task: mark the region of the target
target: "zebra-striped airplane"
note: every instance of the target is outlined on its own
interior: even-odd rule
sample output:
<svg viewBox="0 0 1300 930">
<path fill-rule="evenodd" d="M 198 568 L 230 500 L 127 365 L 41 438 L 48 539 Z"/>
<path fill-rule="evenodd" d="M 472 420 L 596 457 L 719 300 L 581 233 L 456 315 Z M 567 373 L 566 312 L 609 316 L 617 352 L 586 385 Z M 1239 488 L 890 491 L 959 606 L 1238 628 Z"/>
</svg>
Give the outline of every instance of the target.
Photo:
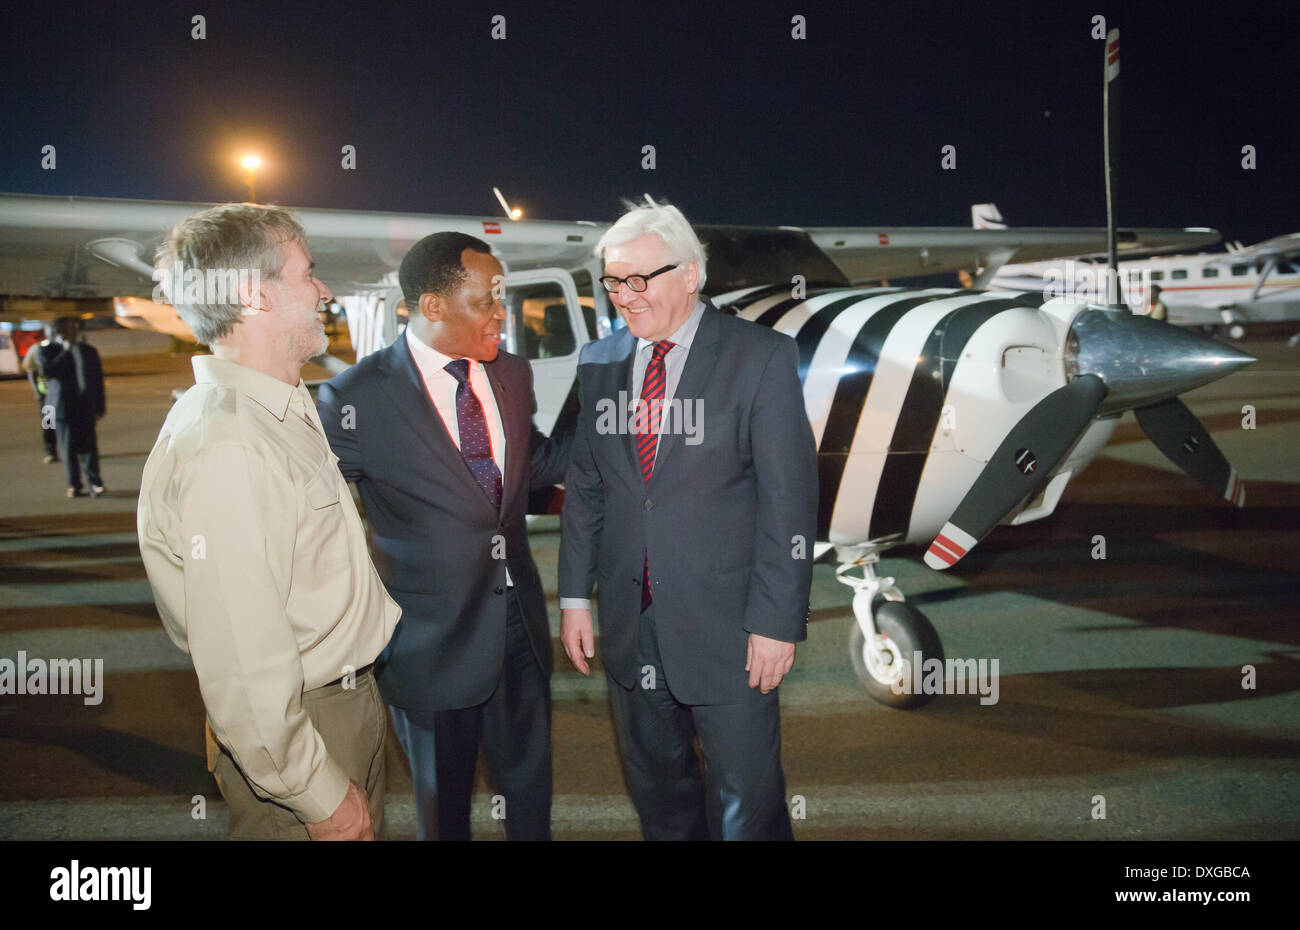
<svg viewBox="0 0 1300 930">
<path fill-rule="evenodd" d="M 718 306 L 789 336 L 797 342 L 806 410 L 817 441 L 820 488 L 817 556 L 834 553 L 840 580 L 855 588 L 854 666 L 872 696 L 893 706 L 918 706 L 927 695 L 901 693 L 889 686 L 904 674 L 915 653 L 942 659 L 937 633 L 921 613 L 907 606 L 891 578 L 877 578 L 873 566 L 885 549 L 905 543 L 929 543 L 924 563 L 941 571 L 963 559 L 995 526 L 1038 520 L 1053 513 L 1065 487 L 1104 447 L 1123 412 L 1133 410 L 1146 433 L 1177 466 L 1238 507 L 1244 504 L 1244 485 L 1206 431 L 1176 395 L 1226 376 L 1255 359 L 1206 337 L 1129 313 L 1037 294 L 941 289 L 825 289 L 792 299 L 789 286 L 743 289 L 715 297 Z"/>
</svg>

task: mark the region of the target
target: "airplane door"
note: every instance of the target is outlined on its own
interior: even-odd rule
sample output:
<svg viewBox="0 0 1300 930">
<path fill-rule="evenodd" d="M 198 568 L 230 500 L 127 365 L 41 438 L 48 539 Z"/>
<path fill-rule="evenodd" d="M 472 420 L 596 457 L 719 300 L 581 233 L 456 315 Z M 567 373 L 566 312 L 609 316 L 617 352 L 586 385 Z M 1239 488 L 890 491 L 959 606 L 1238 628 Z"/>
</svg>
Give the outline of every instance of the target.
<svg viewBox="0 0 1300 930">
<path fill-rule="evenodd" d="M 590 340 L 588 319 L 584 315 L 592 311 L 581 304 L 573 277 L 563 269 L 550 268 L 507 273 L 506 278 L 506 350 L 528 359 L 533 368 L 535 393 L 538 405 L 535 422 L 543 432 L 550 432 L 576 378 L 577 358 L 581 346 Z"/>
</svg>

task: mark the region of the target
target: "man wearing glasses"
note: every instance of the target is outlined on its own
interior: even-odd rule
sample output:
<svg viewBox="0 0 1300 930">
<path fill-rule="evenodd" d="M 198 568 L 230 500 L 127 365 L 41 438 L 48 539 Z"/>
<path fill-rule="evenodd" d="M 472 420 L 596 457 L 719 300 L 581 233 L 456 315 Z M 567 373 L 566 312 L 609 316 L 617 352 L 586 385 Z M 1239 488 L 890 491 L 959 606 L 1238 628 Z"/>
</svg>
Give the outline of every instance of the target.
<svg viewBox="0 0 1300 930">
<path fill-rule="evenodd" d="M 662 204 L 629 210 L 599 241 L 607 273 L 601 280 L 628 327 L 583 349 L 579 362 L 580 417 L 566 488 L 559 569 L 562 639 L 568 658 L 585 675 L 595 651 L 590 591 L 598 583 L 601 651 L 626 778 L 646 839 L 792 839 L 781 760 L 778 685 L 793 663 L 796 642 L 806 637 L 817 499 L 816 451 L 797 374 L 797 349 L 791 338 L 722 313 L 699 295 L 706 278 L 704 250 L 680 210 Z M 620 407 L 620 395 L 635 402 L 636 415 L 622 422 L 601 413 Z M 693 745 L 698 737 L 704 760 L 703 773 Z"/>
</svg>

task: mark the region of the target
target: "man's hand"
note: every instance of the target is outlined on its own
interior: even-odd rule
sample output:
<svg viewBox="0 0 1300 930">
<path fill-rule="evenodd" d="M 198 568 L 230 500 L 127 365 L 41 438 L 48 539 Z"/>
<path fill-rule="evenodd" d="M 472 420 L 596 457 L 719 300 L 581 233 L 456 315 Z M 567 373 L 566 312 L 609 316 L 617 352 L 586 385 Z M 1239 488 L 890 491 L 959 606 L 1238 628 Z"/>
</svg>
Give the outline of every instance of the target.
<svg viewBox="0 0 1300 930">
<path fill-rule="evenodd" d="M 749 633 L 747 659 L 745 668 L 749 673 L 749 687 L 759 686 L 764 695 L 777 687 L 782 679 L 791 669 L 795 653 L 795 644 L 768 638 L 754 633 Z"/>
<path fill-rule="evenodd" d="M 568 658 L 577 670 L 584 675 L 590 675 L 587 659 L 594 657 L 594 638 L 592 614 L 589 609 L 568 608 L 561 611 L 562 617 L 561 640 Z"/>
<path fill-rule="evenodd" d="M 349 780 L 348 788 L 343 800 L 330 817 L 318 823 L 309 823 L 305 825 L 312 841 L 344 841 L 351 840 L 374 841 L 374 836 L 367 798 L 364 792 L 355 781 Z"/>
</svg>

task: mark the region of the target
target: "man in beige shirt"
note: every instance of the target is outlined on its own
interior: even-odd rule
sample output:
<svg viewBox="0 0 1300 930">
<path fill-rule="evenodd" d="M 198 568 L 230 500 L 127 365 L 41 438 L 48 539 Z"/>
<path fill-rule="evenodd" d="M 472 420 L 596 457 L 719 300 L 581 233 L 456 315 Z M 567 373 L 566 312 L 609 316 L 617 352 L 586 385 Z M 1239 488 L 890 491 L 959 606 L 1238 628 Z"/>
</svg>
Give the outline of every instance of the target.
<svg viewBox="0 0 1300 930">
<path fill-rule="evenodd" d="M 211 355 L 193 359 L 196 383 L 171 409 L 145 467 L 138 506 L 138 538 L 160 616 L 170 638 L 193 658 L 210 728 L 208 761 L 229 807 L 231 839 L 372 839 L 383 834 L 385 712 L 369 668 L 396 628 L 401 610 L 386 592 L 368 555 L 362 524 L 299 371 L 303 363 L 329 347 L 316 311 L 331 291 L 314 276 L 302 226 L 280 208 L 228 203 L 194 215 L 177 226 L 159 249 L 157 263 L 164 291 Z"/>
</svg>

